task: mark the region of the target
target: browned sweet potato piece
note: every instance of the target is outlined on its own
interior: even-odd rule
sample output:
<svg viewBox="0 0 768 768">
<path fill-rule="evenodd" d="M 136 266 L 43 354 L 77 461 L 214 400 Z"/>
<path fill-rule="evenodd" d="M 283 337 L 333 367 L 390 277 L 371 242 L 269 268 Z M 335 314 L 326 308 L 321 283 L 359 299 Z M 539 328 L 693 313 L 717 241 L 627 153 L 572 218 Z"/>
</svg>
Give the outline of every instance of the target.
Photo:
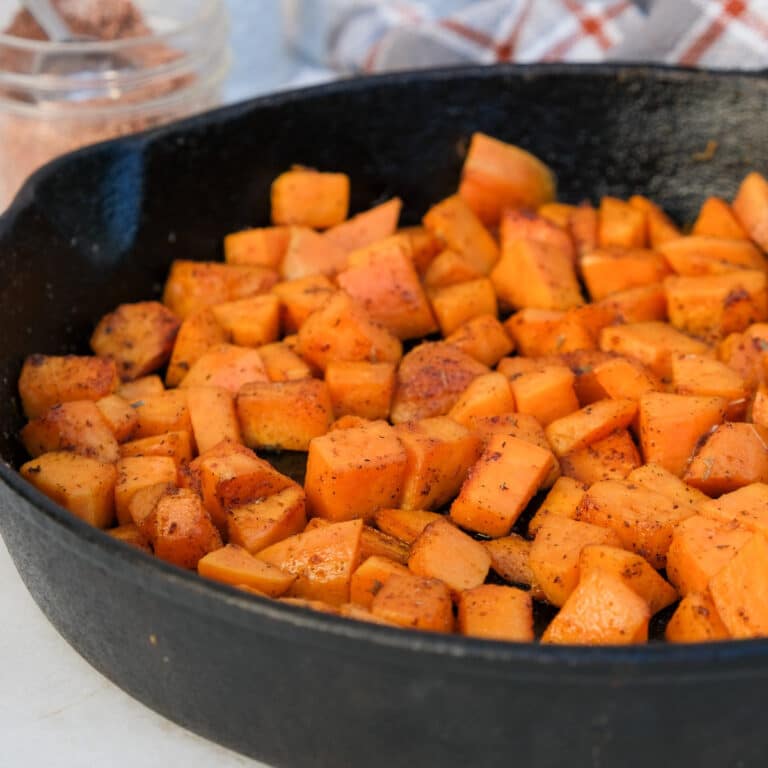
<svg viewBox="0 0 768 768">
<path fill-rule="evenodd" d="M 101 319 L 91 337 L 90 345 L 97 356 L 115 359 L 120 378 L 131 380 L 153 371 L 165 364 L 169 358 L 180 323 L 179 319 L 168 309 L 159 302 L 149 301 L 121 305 Z"/>
<path fill-rule="evenodd" d="M 22 465 L 20 472 L 22 476 L 44 494 L 86 522 L 96 527 L 107 528 L 113 523 L 115 508 L 115 486 L 117 478 L 117 471 L 114 465 L 66 451 L 44 454 Z"/>
<path fill-rule="evenodd" d="M 483 272 L 472 264 L 466 256 L 453 250 L 446 248 L 439 253 L 430 263 L 423 275 L 423 282 L 427 292 L 431 293 L 438 289 L 483 277 Z"/>
<path fill-rule="evenodd" d="M 245 444 L 255 448 L 307 451 L 312 439 L 326 433 L 333 419 L 333 414 L 330 396 L 326 382 L 309 378 L 295 381 L 275 382 L 252 382 L 241 387 L 237 397 L 237 412 Z"/>
<path fill-rule="evenodd" d="M 647 228 L 645 212 L 617 198 L 607 196 L 602 198 L 599 213 L 599 244 L 601 248 L 613 247 L 632 248 L 644 248 L 647 241 Z"/>
<path fill-rule="evenodd" d="M 126 400 L 134 405 L 137 401 L 161 395 L 166 391 L 163 381 L 158 374 L 150 374 L 131 381 L 123 381 L 117 389 L 116 394 Z"/>
<path fill-rule="evenodd" d="M 478 586 L 484 582 L 490 567 L 491 557 L 481 543 L 475 540 L 441 517 L 427 526 L 412 544 L 408 565 L 409 569 L 417 575 L 440 579 L 456 594 L 464 590 Z"/>
<path fill-rule="evenodd" d="M 131 439 L 138 427 L 138 418 L 135 411 L 131 406 L 128 401 L 118 395 L 114 394 L 95 401 L 99 412 L 119 444 Z"/>
<path fill-rule="evenodd" d="M 292 536 L 270 546 L 258 553 L 259 558 L 297 577 L 288 594 L 297 597 L 315 600 L 322 600 L 332 605 L 338 605 L 349 602 L 352 575 L 359 565 L 361 536 L 363 524 L 361 519 L 327 525 Z"/>
<path fill-rule="evenodd" d="M 146 539 L 150 540 L 155 521 L 154 514 L 157 503 L 165 494 L 177 487 L 175 478 L 170 482 L 159 482 L 138 488 L 132 495 L 128 504 L 128 517 Z M 123 525 L 130 525 L 130 522 Z"/>
<path fill-rule="evenodd" d="M 192 437 L 190 433 L 184 430 L 179 430 L 127 442 L 120 446 L 120 454 L 121 458 L 136 456 L 166 456 L 172 458 L 178 467 L 188 463 L 192 460 Z"/>
<path fill-rule="evenodd" d="M 326 231 L 323 236 L 337 247 L 347 252 L 353 251 L 390 236 L 395 233 L 403 201 L 396 197 L 358 214 Z"/>
<path fill-rule="evenodd" d="M 380 556 L 368 556 L 355 571 L 352 576 L 350 590 L 350 601 L 370 609 L 376 595 L 391 576 L 398 574 L 407 576 L 411 575 L 406 566 L 393 560 Z"/>
<path fill-rule="evenodd" d="M 739 222 L 754 242 L 758 244 L 764 252 L 768 252 L 768 180 L 761 174 L 753 171 L 746 176 L 732 205 Z"/>
<path fill-rule="evenodd" d="M 638 450 L 627 429 L 618 429 L 603 439 L 560 457 L 560 463 L 563 474 L 587 484 L 609 479 L 622 480 L 642 464 Z"/>
<path fill-rule="evenodd" d="M 496 315 L 497 311 L 496 295 L 492 282 L 487 278 L 479 278 L 436 289 L 431 295 L 432 308 L 443 335 L 448 336 L 468 321 L 474 318 L 486 315 Z"/>
<path fill-rule="evenodd" d="M 743 418 L 746 408 L 748 394 L 746 384 L 741 375 L 721 361 L 693 355 L 672 355 L 672 383 L 676 394 L 721 397 L 727 402 L 727 415 L 731 418 Z"/>
<path fill-rule="evenodd" d="M 166 373 L 165 381 L 167 386 L 172 387 L 176 386 L 181 382 L 195 362 L 210 348 L 229 341 L 229 334 L 218 324 L 210 306 L 189 315 L 182 321 L 177 334 Z"/>
<path fill-rule="evenodd" d="M 643 394 L 647 392 L 660 390 L 662 386 L 660 380 L 643 365 L 638 361 L 631 358 L 617 357 L 598 364 L 593 371 L 598 383 L 605 392 L 605 396 L 614 399 L 629 399 L 639 401 Z"/>
<path fill-rule="evenodd" d="M 504 356 L 510 354 L 514 347 L 512 340 L 504 327 L 495 315 L 481 315 L 471 319 L 464 323 L 452 333 L 447 336 L 445 340 L 484 365 L 493 366 Z"/>
<path fill-rule="evenodd" d="M 369 525 L 365 525 L 361 537 L 361 560 L 374 556 L 379 556 L 388 558 L 402 564 L 407 564 L 410 553 L 410 545 Z"/>
<path fill-rule="evenodd" d="M 719 238 L 748 239 L 748 235 L 737 219 L 730 205 L 723 199 L 716 197 L 709 197 L 703 203 L 691 231 L 693 235 L 699 235 Z"/>
<path fill-rule="evenodd" d="M 567 311 L 530 308 L 526 308 L 517 312 L 505 322 L 505 327 L 514 340 L 520 354 L 531 357 L 552 355 L 584 349 L 596 349 L 595 335 L 583 320 L 583 311 L 596 305 L 588 305 L 583 308 Z M 612 322 L 613 317 L 606 314 L 605 320 L 598 325 L 602 326 Z"/>
<path fill-rule="evenodd" d="M 273 224 L 290 224 L 322 229 L 338 225 L 346 219 L 348 210 L 350 181 L 346 174 L 321 172 L 308 168 L 297 167 L 278 176 L 273 182 L 271 189 L 271 213 Z"/>
<path fill-rule="evenodd" d="M 405 628 L 442 632 L 449 632 L 453 631 L 454 621 L 451 598 L 448 587 L 441 581 L 409 574 L 392 574 L 374 596 L 371 608 L 373 615 Z"/>
<path fill-rule="evenodd" d="M 694 234 L 662 245 L 659 249 L 676 274 L 687 276 L 717 275 L 741 269 L 765 270 L 765 260 L 759 249 L 748 239 L 735 239 L 698 235 Z"/>
<path fill-rule="evenodd" d="M 507 377 L 496 371 L 476 377 L 468 386 L 448 413 L 448 417 L 465 426 L 471 426 L 473 418 L 499 415 L 514 411 L 515 405 L 515 399 Z"/>
<path fill-rule="evenodd" d="M 569 232 L 564 228 L 529 210 L 508 209 L 503 212 L 500 223 L 500 236 L 503 243 L 507 243 L 517 240 L 528 240 L 538 242 L 556 248 L 572 262 L 576 261 L 576 253 L 574 244 Z"/>
<path fill-rule="evenodd" d="M 538 600 L 546 600 L 544 593 L 537 584 L 530 566 L 530 554 L 532 546 L 532 542 L 515 534 L 482 542 L 491 557 L 491 568 L 503 579 L 511 583 L 528 587 L 532 596 Z"/>
<path fill-rule="evenodd" d="M 487 584 L 478 586 L 462 593 L 459 600 L 458 617 L 458 630 L 462 635 L 498 640 L 517 642 L 530 642 L 534 639 L 531 595 L 525 591 L 512 587 Z"/>
<path fill-rule="evenodd" d="M 198 451 L 202 453 L 225 440 L 236 442 L 241 442 L 241 434 L 236 412 L 233 392 L 219 387 L 189 387 L 187 391 L 187 406 L 194 436 Z"/>
<path fill-rule="evenodd" d="M 119 383 L 116 365 L 113 360 L 90 357 L 66 356 L 50 356 L 35 354 L 26 358 L 20 376 L 18 386 L 23 409 L 26 416 L 31 419 L 42 415 L 53 405 L 74 400 L 97 400 L 110 394 L 115 391 Z"/>
<path fill-rule="evenodd" d="M 118 522 L 123 523 L 134 522 L 144 530 L 139 520 L 132 517 L 130 510 L 130 503 L 135 494 L 143 488 L 160 484 L 176 486 L 178 479 L 178 466 L 170 456 L 131 456 L 120 459 L 117 464 L 117 481 L 114 489 L 115 505 Z"/>
<path fill-rule="evenodd" d="M 674 504 L 687 507 L 698 507 L 701 503 L 709 501 L 708 497 L 700 491 L 684 483 L 680 478 L 659 465 L 651 463 L 647 463 L 633 470 L 627 478 L 630 483 L 643 487 L 668 497 Z"/>
<path fill-rule="evenodd" d="M 131 523 L 123 524 L 107 531 L 109 535 L 117 540 L 134 547 L 149 554 L 153 554 L 147 539 L 135 524 Z"/>
<path fill-rule="evenodd" d="M 267 382 L 268 378 L 263 363 L 257 350 L 228 344 L 221 344 L 209 349 L 198 358 L 180 384 L 181 388 L 208 386 L 219 387 L 237 393 L 243 385 L 252 382 Z"/>
<path fill-rule="evenodd" d="M 768 485 L 764 483 L 754 483 L 723 495 L 719 499 L 713 500 L 706 499 L 697 504 L 697 509 L 700 514 L 712 520 L 727 524 L 735 523 L 751 531 L 758 532 L 768 535 Z"/>
<path fill-rule="evenodd" d="M 517 410 L 522 414 L 534 416 L 541 425 L 545 426 L 578 410 L 579 404 L 574 388 L 574 374 L 567 366 L 547 366 L 539 370 L 521 374 L 511 379 L 510 384 Z"/>
<path fill-rule="evenodd" d="M 211 308 L 218 322 L 236 345 L 248 347 L 256 347 L 278 340 L 280 328 L 280 300 L 275 294 L 271 293 L 218 304 Z"/>
<path fill-rule="evenodd" d="M 595 443 L 609 436 L 614 430 L 624 429 L 630 425 L 637 411 L 637 402 L 630 400 L 617 400 L 605 399 L 592 404 L 550 423 L 546 430 L 546 435 L 556 454 L 562 456 Z"/>
<path fill-rule="evenodd" d="M 275 227 L 253 228 L 231 233 L 224 238 L 224 254 L 226 263 L 233 264 L 261 266 L 278 269 L 284 256 L 287 247 L 290 232 L 289 227 Z"/>
<path fill-rule="evenodd" d="M 117 461 L 119 454 L 118 443 L 112 431 L 95 403 L 90 400 L 66 402 L 52 407 L 42 415 L 29 422 L 21 431 L 21 438 L 28 453 L 33 457 L 50 452 L 67 450 L 108 463 Z"/>
<path fill-rule="evenodd" d="M 528 535 L 536 536 L 545 519 L 550 515 L 574 519 L 577 509 L 587 490 L 587 485 L 571 477 L 561 476 L 556 481 L 549 491 L 546 497 L 528 524 Z"/>
<path fill-rule="evenodd" d="M 321 234 L 314 230 L 306 227 L 292 226 L 286 251 L 281 265 L 280 274 L 283 279 L 289 281 L 295 281 L 304 278 L 333 276 L 346 266 L 347 256 L 346 252 L 335 245 Z"/>
<path fill-rule="evenodd" d="M 577 253 L 580 256 L 598 247 L 599 225 L 599 212 L 586 201 L 576 207 L 571 216 L 570 223 L 570 232 L 575 244 Z"/>
<path fill-rule="evenodd" d="M 305 484 L 308 502 L 312 513 L 333 521 L 348 520 L 357 517 L 371 517 L 378 508 L 396 506 L 402 493 L 407 461 L 406 453 L 394 430 L 382 420 L 364 427 L 335 431 L 314 439 L 309 446 Z"/>
<path fill-rule="evenodd" d="M 665 632 L 665 637 L 668 642 L 678 643 L 705 642 L 728 639 L 730 636 L 727 629 L 723 623 L 711 598 L 708 593 L 699 593 L 691 592 L 683 598 L 667 625 Z"/>
<path fill-rule="evenodd" d="M 320 308 L 336 289 L 330 279 L 321 273 L 291 280 L 287 280 L 277 283 L 271 291 L 281 300 L 281 322 L 284 329 L 288 332 L 294 332 L 298 330 L 309 315 Z"/>
<path fill-rule="evenodd" d="M 656 248 L 668 241 L 679 239 L 682 235 L 681 231 L 660 207 L 646 197 L 639 195 L 633 195 L 628 202 L 634 208 L 644 213 L 646 218 L 648 241 L 651 247 Z"/>
<path fill-rule="evenodd" d="M 270 381 L 290 381 L 308 378 L 312 376 L 312 370 L 284 341 L 260 346 L 258 350 L 268 377 Z"/>
<path fill-rule="evenodd" d="M 605 248 L 585 254 L 580 263 L 582 276 L 592 301 L 598 301 L 616 292 L 628 290 L 632 288 L 661 282 L 671 271 L 663 255 L 655 251 L 643 249 Z"/>
<path fill-rule="evenodd" d="M 383 508 L 376 511 L 374 518 L 377 527 L 382 531 L 410 545 L 430 523 L 442 517 L 439 513 L 416 509 L 412 510 L 389 508 Z"/>
<path fill-rule="evenodd" d="M 167 432 L 183 430 L 191 433 L 192 429 L 187 402 L 187 395 L 185 390 L 168 390 L 159 395 L 144 398 L 131 404 L 138 418 L 138 426 L 134 435 L 135 439 L 162 434 Z"/>
<path fill-rule="evenodd" d="M 391 363 L 372 363 L 364 361 L 332 361 L 326 367 L 325 380 L 335 416 L 354 415 L 373 420 L 388 418 L 395 387 L 395 366 Z"/>
<path fill-rule="evenodd" d="M 205 555 L 197 563 L 198 573 L 205 578 L 234 586 L 243 585 L 254 588 L 271 597 L 278 597 L 286 592 L 295 580 L 295 576 L 250 554 L 247 550 L 233 544 L 229 544 Z"/>
</svg>

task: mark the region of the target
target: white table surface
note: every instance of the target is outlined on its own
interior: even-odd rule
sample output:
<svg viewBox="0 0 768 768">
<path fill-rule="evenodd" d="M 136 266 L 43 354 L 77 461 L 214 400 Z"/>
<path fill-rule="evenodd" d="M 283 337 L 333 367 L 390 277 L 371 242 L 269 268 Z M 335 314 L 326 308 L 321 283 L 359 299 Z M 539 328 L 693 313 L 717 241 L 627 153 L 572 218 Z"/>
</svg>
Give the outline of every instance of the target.
<svg viewBox="0 0 768 768">
<path fill-rule="evenodd" d="M 261 764 L 211 743 L 175 725 L 136 702 L 90 667 L 52 628 L 25 589 L 0 538 L 0 690 L 0 767 L 5 768 L 167 768 L 171 767 L 204 768 L 267 768 Z M 279 0 L 228 0 L 232 22 L 232 44 L 235 56 L 232 72 L 224 94 L 225 101 L 233 101 L 279 88 L 322 81 L 328 74 L 304 65 L 281 47 Z"/>
</svg>

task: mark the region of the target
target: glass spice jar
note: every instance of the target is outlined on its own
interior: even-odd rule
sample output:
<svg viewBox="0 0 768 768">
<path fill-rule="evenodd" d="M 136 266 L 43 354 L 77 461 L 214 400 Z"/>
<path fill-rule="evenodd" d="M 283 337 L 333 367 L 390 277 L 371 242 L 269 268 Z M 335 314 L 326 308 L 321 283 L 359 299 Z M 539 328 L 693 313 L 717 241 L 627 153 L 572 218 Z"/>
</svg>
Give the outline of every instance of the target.
<svg viewBox="0 0 768 768">
<path fill-rule="evenodd" d="M 211 108 L 219 102 L 222 83 L 230 67 L 228 20 L 224 0 L 133 0 L 131 5 L 139 12 L 142 26 L 126 38 L 59 43 L 0 32 L 0 214 L 7 207 L 27 177 L 46 162 L 66 152 L 96 142 L 145 129 Z M 0 0 L 0 20 L 8 17 L 9 3 Z M 83 56 L 91 57 L 95 67 L 82 70 Z"/>
</svg>

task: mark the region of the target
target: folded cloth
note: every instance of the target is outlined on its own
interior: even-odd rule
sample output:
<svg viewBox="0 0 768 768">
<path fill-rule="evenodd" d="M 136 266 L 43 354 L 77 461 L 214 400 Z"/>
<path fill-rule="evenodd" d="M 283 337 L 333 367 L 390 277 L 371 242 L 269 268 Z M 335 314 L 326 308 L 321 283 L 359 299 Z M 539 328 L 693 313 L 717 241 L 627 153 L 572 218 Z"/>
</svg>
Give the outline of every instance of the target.
<svg viewBox="0 0 768 768">
<path fill-rule="evenodd" d="M 557 61 L 650 61 L 701 67 L 747 69 L 768 68 L 768 0 L 524 0 L 441 0 L 421 1 L 329 0 L 323 3 L 286 0 L 289 35 L 297 46 L 316 61 L 346 72 L 368 72 L 470 63 Z"/>
</svg>

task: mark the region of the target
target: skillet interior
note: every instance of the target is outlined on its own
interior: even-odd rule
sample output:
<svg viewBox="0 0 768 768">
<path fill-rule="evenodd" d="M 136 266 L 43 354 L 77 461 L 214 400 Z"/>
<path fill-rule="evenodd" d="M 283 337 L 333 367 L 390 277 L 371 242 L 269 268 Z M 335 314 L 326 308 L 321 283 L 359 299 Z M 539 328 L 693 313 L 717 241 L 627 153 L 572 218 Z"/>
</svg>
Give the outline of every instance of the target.
<svg viewBox="0 0 768 768">
<path fill-rule="evenodd" d="M 396 193 L 405 200 L 405 222 L 414 224 L 430 204 L 454 189 L 468 136 L 477 129 L 524 146 L 543 158 L 558 172 L 561 198 L 570 201 L 641 191 L 659 201 L 680 221 L 690 220 L 706 193 L 730 197 L 748 169 L 768 169 L 768 149 L 762 115 L 768 102 L 768 82 L 758 77 L 639 68 L 530 68 L 460 70 L 391 76 L 258 100 L 141 136 L 102 145 L 60 160 L 34 177 L 0 225 L 2 352 L 0 363 L 0 455 L 13 467 L 25 458 L 16 438 L 22 422 L 14 387 L 22 359 L 29 352 L 81 351 L 97 318 L 117 304 L 158 293 L 172 258 L 219 259 L 221 236 L 230 230 L 267 223 L 269 183 L 293 162 L 349 172 L 353 182 L 353 209 L 359 210 Z M 758 758 L 768 742 L 756 723 L 757 681 L 768 677 L 768 650 L 763 642 L 695 649 L 567 650 L 438 639 L 357 626 L 236 597 L 227 589 L 201 584 L 125 549 L 64 515 L 2 467 L 2 528 L 12 554 L 32 593 L 65 637 L 98 668 L 149 705 L 211 738 L 281 765 L 346 765 L 363 757 L 371 764 L 502 764 L 514 752 L 528 765 L 557 765 L 567 752 L 576 766 L 623 755 L 622 766 L 670 755 L 717 767 Z M 715 746 L 695 740 L 705 726 L 720 722 L 722 700 L 738 694 L 725 739 Z M 664 685 L 665 676 L 695 695 L 688 714 L 696 730 L 685 730 L 679 704 Z M 158 660 L 145 642 L 151 627 L 167 636 L 173 662 Z M 656 753 L 636 746 L 640 728 L 652 728 L 660 744 Z M 341 700 L 335 712 L 324 711 L 321 701 L 334 691 Z M 707 162 L 695 157 L 713 139 L 718 149 Z M 252 690 L 257 685 L 269 691 L 273 713 Z M 242 656 L 248 647 L 271 652 L 268 660 Z M 94 589 L 94 573 L 109 589 Z M 457 717 L 473 711 L 469 727 Z"/>
</svg>

